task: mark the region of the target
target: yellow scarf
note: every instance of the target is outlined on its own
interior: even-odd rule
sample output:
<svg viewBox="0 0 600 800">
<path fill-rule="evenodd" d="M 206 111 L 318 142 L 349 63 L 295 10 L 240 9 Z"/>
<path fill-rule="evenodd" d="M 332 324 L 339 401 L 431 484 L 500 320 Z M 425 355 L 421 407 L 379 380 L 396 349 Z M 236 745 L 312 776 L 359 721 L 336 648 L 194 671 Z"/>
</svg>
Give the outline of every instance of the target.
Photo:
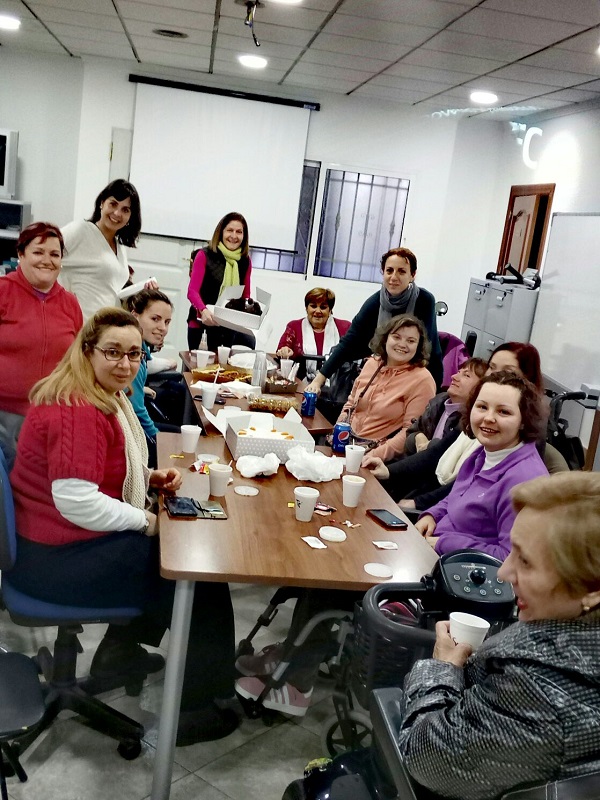
<svg viewBox="0 0 600 800">
<path fill-rule="evenodd" d="M 240 281 L 238 265 L 241 255 L 241 247 L 233 251 L 229 250 L 221 241 L 218 245 L 218 249 L 224 257 L 226 262 L 223 279 L 219 291 L 219 298 L 225 288 L 239 285 Z"/>
</svg>

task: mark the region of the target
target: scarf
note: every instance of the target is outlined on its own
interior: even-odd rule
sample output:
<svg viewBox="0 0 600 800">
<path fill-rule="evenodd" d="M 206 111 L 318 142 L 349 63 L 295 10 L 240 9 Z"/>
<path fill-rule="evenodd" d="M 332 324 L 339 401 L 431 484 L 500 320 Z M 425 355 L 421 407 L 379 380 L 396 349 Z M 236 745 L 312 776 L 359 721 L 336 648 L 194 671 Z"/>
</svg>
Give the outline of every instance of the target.
<svg viewBox="0 0 600 800">
<path fill-rule="evenodd" d="M 325 326 L 322 353 L 323 356 L 327 356 L 340 339 L 339 332 L 333 317 L 330 315 Z M 308 316 L 302 319 L 301 329 L 302 337 L 302 348 L 303 354 L 317 354 L 318 352 L 313 328 L 308 320 Z M 317 373 L 317 362 L 306 360 L 306 377 L 311 382 Z"/>
<path fill-rule="evenodd" d="M 380 302 L 377 326 L 384 324 L 394 317 L 404 314 L 414 314 L 417 299 L 419 295 L 419 288 L 413 281 L 409 285 L 399 296 L 392 296 L 382 284 L 380 291 Z"/>
<path fill-rule="evenodd" d="M 226 263 L 222 282 L 219 291 L 219 297 L 226 287 L 235 286 L 240 284 L 238 264 L 241 257 L 241 248 L 238 248 L 234 251 L 229 250 L 221 241 L 218 245 L 218 249 L 224 257 Z"/>
<path fill-rule="evenodd" d="M 436 469 L 436 476 L 440 485 L 447 485 L 455 480 L 460 468 L 469 455 L 481 446 L 477 439 L 471 439 L 462 432 L 455 441 L 446 451 L 439 460 Z"/>
<path fill-rule="evenodd" d="M 125 395 L 120 392 L 115 396 L 118 403 L 117 419 L 123 431 L 125 442 L 126 468 L 126 474 L 122 492 L 123 501 L 137 508 L 144 510 L 146 506 L 146 493 L 149 475 L 149 471 L 147 467 L 148 453 L 145 435 L 131 404 Z"/>
</svg>

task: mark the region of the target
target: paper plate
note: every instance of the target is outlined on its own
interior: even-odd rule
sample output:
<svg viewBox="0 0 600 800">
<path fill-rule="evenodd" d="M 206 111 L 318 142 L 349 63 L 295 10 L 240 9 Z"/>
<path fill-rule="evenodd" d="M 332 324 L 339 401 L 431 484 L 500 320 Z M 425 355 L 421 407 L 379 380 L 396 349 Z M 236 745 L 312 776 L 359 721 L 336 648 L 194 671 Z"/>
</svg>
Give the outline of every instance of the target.
<svg viewBox="0 0 600 800">
<path fill-rule="evenodd" d="M 234 492 L 239 495 L 244 496 L 255 496 L 259 494 L 259 489 L 251 486 L 242 485 L 234 487 Z"/>
<path fill-rule="evenodd" d="M 387 579 L 393 577 L 393 571 L 387 565 L 380 563 L 375 562 L 371 562 L 364 565 L 364 571 L 368 574 L 378 578 Z"/>
<path fill-rule="evenodd" d="M 347 536 L 345 532 L 333 526 L 322 526 L 319 530 L 319 535 L 322 539 L 326 541 L 337 542 L 342 542 L 346 540 Z"/>
</svg>

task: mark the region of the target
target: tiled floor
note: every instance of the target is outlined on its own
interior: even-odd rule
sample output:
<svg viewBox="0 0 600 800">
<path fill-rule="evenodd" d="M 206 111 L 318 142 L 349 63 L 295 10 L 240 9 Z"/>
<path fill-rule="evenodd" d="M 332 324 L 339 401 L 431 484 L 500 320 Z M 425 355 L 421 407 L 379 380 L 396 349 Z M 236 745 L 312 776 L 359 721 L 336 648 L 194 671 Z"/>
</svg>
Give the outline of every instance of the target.
<svg viewBox="0 0 600 800">
<path fill-rule="evenodd" d="M 8 779 L 9 796 L 14 800 L 104 800 L 144 800 L 150 793 L 162 689 L 162 674 L 147 684 L 139 697 L 128 697 L 119 690 L 101 697 L 116 708 L 142 722 L 146 730 L 142 753 L 138 759 L 128 762 L 117 754 L 115 741 L 94 731 L 78 718 L 64 714 L 26 751 L 22 761 L 30 780 L 21 785 L 16 777 Z M 249 720 L 245 716 L 238 730 L 224 740 L 176 749 L 171 800 L 279 800 L 288 782 L 301 776 L 305 763 L 323 754 L 320 742 L 320 725 L 333 710 L 329 685 L 324 682 L 316 687 L 311 708 L 303 719 L 283 718 L 272 727 L 266 727 L 262 720 Z M 237 640 L 247 634 L 274 591 L 268 587 L 233 585 L 231 589 L 236 616 Z M 0 612 L 0 647 L 33 655 L 44 644 L 51 646 L 54 629 L 30 629 L 13 625 L 6 612 Z M 81 639 L 84 650 L 78 661 L 78 673 L 85 675 L 96 647 L 106 626 L 86 626 Z M 255 638 L 256 648 L 284 638 L 292 610 L 284 607 L 269 628 Z"/>
</svg>

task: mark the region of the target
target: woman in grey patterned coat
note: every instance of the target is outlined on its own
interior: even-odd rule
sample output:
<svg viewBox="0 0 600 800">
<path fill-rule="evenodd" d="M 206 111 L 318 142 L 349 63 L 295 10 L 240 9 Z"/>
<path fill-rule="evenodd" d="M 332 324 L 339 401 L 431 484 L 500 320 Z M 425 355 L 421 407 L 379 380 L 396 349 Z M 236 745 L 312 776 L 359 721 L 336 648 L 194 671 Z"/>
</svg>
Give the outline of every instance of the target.
<svg viewBox="0 0 600 800">
<path fill-rule="evenodd" d="M 517 515 L 511 534 L 512 549 L 498 575 L 513 584 L 518 600 L 519 622 L 487 640 L 471 658 L 469 645 L 453 643 L 447 622 L 438 622 L 436 646 L 431 660 L 417 662 L 405 682 L 406 703 L 399 738 L 409 772 L 421 784 L 442 797 L 464 800 L 494 800 L 514 787 L 576 776 L 600 769 L 600 474 L 575 472 L 537 478 L 513 489 L 513 501 Z"/>
</svg>

